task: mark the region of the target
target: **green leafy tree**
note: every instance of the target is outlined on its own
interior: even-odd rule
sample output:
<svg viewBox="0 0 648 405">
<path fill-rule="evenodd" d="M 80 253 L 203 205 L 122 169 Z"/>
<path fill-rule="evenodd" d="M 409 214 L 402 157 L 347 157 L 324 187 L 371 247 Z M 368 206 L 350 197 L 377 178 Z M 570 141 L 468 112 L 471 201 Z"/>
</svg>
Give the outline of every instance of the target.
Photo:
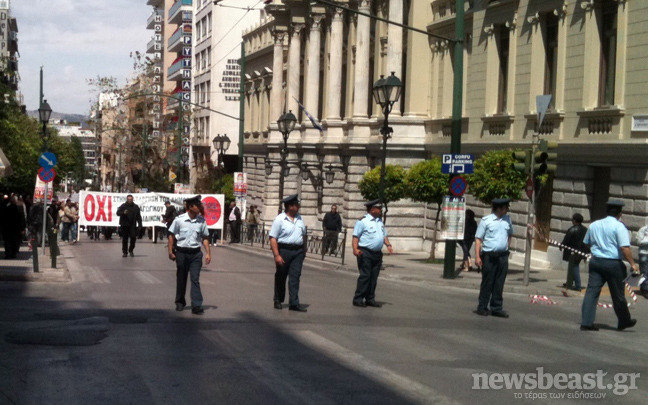
<svg viewBox="0 0 648 405">
<path fill-rule="evenodd" d="M 5 192 L 9 191 L 24 194 L 32 194 L 34 190 L 36 175 L 39 167 L 38 158 L 42 151 L 41 125 L 34 119 L 22 114 L 17 106 L 5 105 L 0 113 L 0 145 L 11 165 L 13 172 L 11 176 L 0 180 L 0 186 Z"/>
<path fill-rule="evenodd" d="M 412 166 L 408 171 L 404 180 L 407 196 L 414 201 L 421 202 L 428 204 L 436 204 L 437 208 L 437 213 L 435 218 L 431 250 L 430 255 L 431 260 L 435 260 L 435 253 L 437 238 L 437 232 L 443 198 L 448 192 L 449 186 L 449 176 L 441 172 L 442 161 L 438 156 L 429 160 L 422 161 Z"/>
<path fill-rule="evenodd" d="M 506 150 L 495 150 L 487 152 L 474 162 L 474 174 L 467 176 L 467 180 L 470 193 L 478 200 L 485 204 L 490 204 L 492 199 L 499 198 L 505 198 L 518 199 L 526 183 L 526 175 L 517 171 L 513 167 L 515 160 L 512 156 L 512 150 Z"/>
<path fill-rule="evenodd" d="M 195 185 L 195 190 L 197 193 L 220 194 L 224 194 L 226 204 L 228 204 L 236 199 L 233 193 L 234 182 L 233 175 L 225 172 L 223 168 L 215 167 L 217 166 L 210 165 L 208 171 L 198 178 Z"/>
<path fill-rule="evenodd" d="M 386 165 L 385 183 L 383 203 L 385 207 L 383 215 L 383 220 L 386 224 L 388 210 L 388 206 L 391 202 L 395 202 L 406 196 L 404 181 L 406 173 L 405 169 L 401 166 L 395 165 Z M 380 177 L 381 167 L 377 167 L 365 173 L 358 184 L 359 189 L 361 194 L 365 200 L 374 200 L 380 198 Z"/>
</svg>

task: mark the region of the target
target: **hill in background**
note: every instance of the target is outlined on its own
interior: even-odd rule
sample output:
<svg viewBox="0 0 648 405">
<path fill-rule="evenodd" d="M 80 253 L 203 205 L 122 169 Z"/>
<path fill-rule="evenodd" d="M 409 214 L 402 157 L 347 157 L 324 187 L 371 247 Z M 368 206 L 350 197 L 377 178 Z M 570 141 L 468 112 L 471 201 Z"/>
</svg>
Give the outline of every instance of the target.
<svg viewBox="0 0 648 405">
<path fill-rule="evenodd" d="M 72 114 L 58 113 L 53 111 L 50 118 L 50 121 L 57 120 L 64 120 L 70 123 L 81 123 L 82 128 L 83 127 L 87 126 L 87 122 L 88 117 L 84 115 L 78 114 Z M 27 111 L 27 115 L 34 118 L 39 119 L 39 115 L 38 110 L 33 110 L 31 111 Z"/>
</svg>

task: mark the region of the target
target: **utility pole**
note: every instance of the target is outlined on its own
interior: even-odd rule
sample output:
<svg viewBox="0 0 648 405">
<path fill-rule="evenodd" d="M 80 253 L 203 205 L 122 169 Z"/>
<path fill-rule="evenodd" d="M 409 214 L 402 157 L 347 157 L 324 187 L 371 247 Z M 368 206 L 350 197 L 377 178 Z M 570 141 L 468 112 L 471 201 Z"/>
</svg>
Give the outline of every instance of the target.
<svg viewBox="0 0 648 405">
<path fill-rule="evenodd" d="M 142 148 L 142 174 L 141 187 L 143 188 L 145 187 L 146 179 L 146 154 L 147 132 L 147 124 L 145 121 L 144 126 L 142 139 L 143 137 Z"/>
<path fill-rule="evenodd" d="M 240 98 L 239 121 L 239 138 L 238 161 L 238 171 L 243 172 L 244 141 L 244 123 L 245 101 L 244 95 L 245 85 L 245 43 L 244 40 L 241 44 L 240 81 L 240 88 L 239 92 Z"/>
</svg>

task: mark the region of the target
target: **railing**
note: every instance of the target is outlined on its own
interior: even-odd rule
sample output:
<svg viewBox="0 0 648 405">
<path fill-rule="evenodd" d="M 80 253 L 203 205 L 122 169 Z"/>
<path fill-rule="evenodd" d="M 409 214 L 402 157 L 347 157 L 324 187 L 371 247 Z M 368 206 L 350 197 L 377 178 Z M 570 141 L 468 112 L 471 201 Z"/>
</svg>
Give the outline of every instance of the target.
<svg viewBox="0 0 648 405">
<path fill-rule="evenodd" d="M 171 48 L 172 48 L 172 44 L 175 44 L 175 42 L 181 40 L 183 33 L 183 31 L 181 27 L 180 27 L 172 34 L 168 41 L 168 47 Z"/>
<path fill-rule="evenodd" d="M 322 261 L 336 261 L 340 260 L 343 266 L 345 262 L 345 250 L 347 239 L 347 229 L 343 229 L 327 246 L 324 246 L 326 239 L 323 231 L 317 231 L 309 232 L 308 237 L 306 253 L 313 255 L 318 255 Z M 240 233 L 240 244 L 260 247 L 263 249 L 270 249 L 270 239 L 269 234 L 271 226 L 264 223 L 259 225 L 255 229 L 248 224 L 242 223 Z M 226 223 L 224 227 L 224 239 L 228 241 L 231 240 L 231 231 L 229 223 Z"/>
<path fill-rule="evenodd" d="M 178 10 L 178 9 L 184 5 L 187 6 L 191 6 L 192 4 L 192 0 L 177 0 L 170 9 L 168 14 L 169 18 L 173 16 Z"/>
</svg>

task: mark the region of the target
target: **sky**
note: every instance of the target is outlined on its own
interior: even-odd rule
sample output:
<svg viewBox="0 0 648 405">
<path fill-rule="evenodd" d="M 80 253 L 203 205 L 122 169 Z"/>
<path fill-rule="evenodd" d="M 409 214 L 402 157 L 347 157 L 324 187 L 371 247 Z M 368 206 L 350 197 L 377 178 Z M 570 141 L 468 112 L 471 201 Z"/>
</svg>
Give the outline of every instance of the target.
<svg viewBox="0 0 648 405">
<path fill-rule="evenodd" d="M 129 54 L 136 51 L 145 52 L 146 46 L 152 35 L 152 31 L 146 29 L 146 21 L 154 8 L 146 5 L 147 0 L 11 0 L 10 14 L 16 18 L 18 27 L 19 71 L 21 79 L 19 86 L 28 110 L 37 110 L 39 103 L 39 74 L 42 65 L 44 73 L 44 94 L 53 111 L 60 113 L 89 115 L 91 100 L 97 98 L 85 80 L 100 77 L 116 77 L 120 85 L 124 85 L 133 75 L 133 64 Z"/>
</svg>

